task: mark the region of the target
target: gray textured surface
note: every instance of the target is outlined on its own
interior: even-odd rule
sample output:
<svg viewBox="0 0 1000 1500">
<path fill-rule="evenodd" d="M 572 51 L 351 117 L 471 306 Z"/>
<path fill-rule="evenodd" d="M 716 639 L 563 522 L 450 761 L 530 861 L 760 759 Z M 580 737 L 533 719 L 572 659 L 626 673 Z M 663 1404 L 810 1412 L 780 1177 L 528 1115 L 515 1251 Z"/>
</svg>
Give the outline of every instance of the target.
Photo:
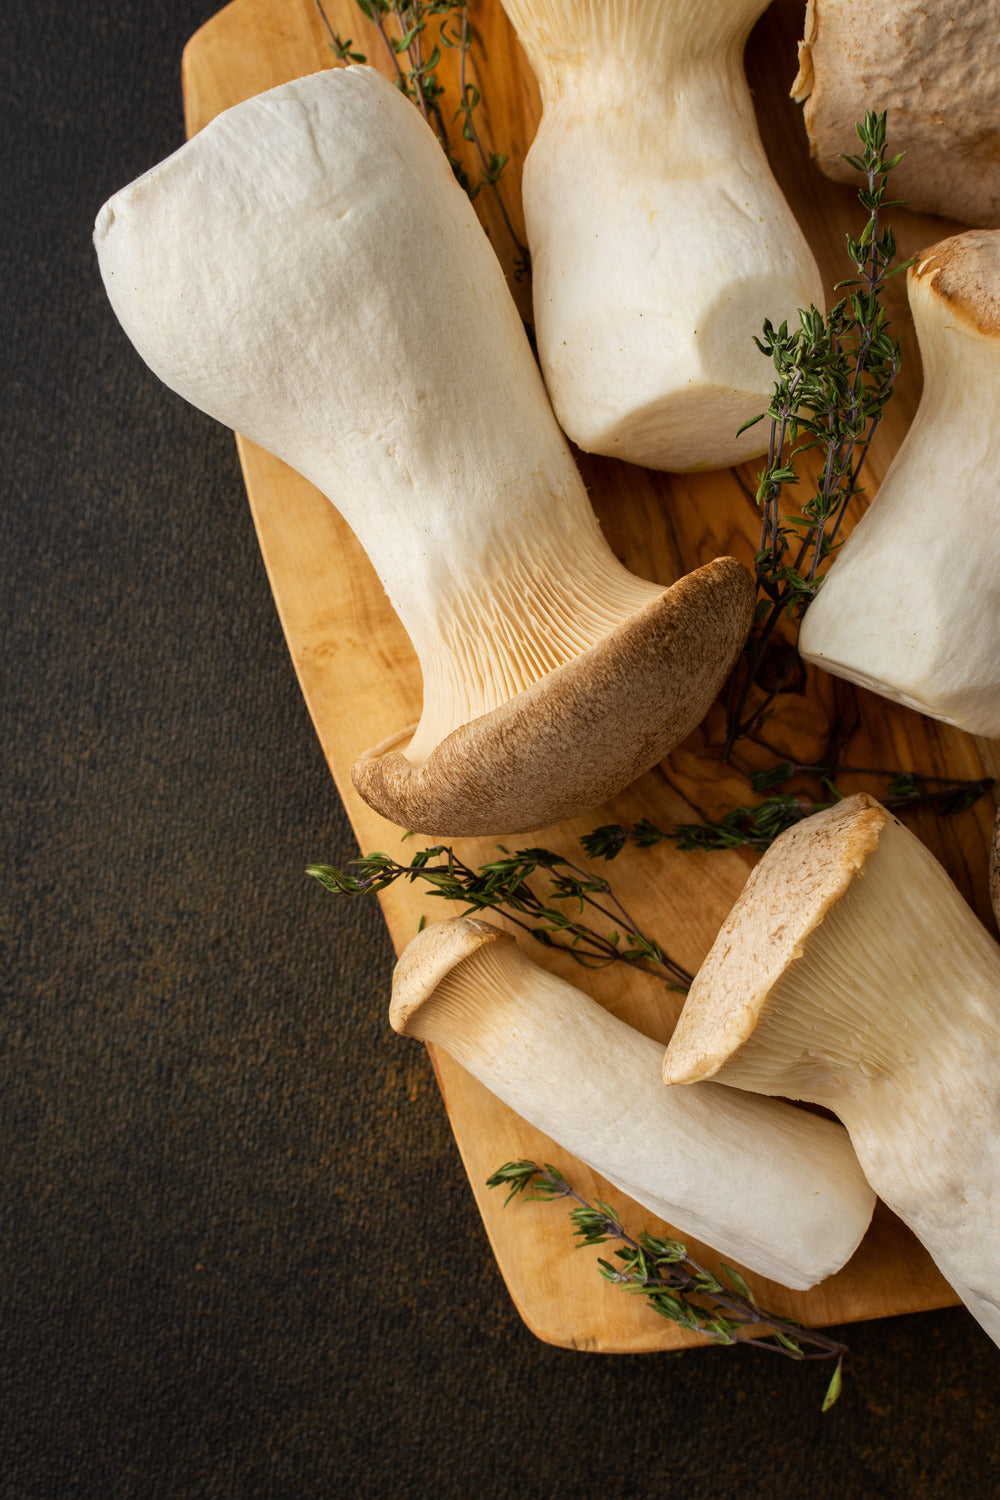
<svg viewBox="0 0 1000 1500">
<path fill-rule="evenodd" d="M 519 1323 L 493 1265 L 424 1056 L 386 1026 L 390 951 L 375 907 L 337 908 L 300 873 L 311 858 L 348 859 L 354 848 L 295 684 L 259 559 L 230 438 L 161 389 L 132 354 L 106 306 L 88 239 L 102 200 L 182 140 L 178 69 L 181 45 L 211 9 L 188 0 L 40 8 L 13 0 L 2 14 L 4 311 L 3 533 L 4 891 L 0 1065 L 0 1494 L 13 1500 L 194 1500 L 403 1495 L 558 1497 L 866 1497 L 992 1496 L 1000 1451 L 1000 1355 L 961 1310 L 856 1327 L 844 1398 L 826 1418 L 817 1411 L 824 1373 L 742 1351 L 695 1351 L 679 1357 L 589 1357 L 539 1346 Z"/>
</svg>

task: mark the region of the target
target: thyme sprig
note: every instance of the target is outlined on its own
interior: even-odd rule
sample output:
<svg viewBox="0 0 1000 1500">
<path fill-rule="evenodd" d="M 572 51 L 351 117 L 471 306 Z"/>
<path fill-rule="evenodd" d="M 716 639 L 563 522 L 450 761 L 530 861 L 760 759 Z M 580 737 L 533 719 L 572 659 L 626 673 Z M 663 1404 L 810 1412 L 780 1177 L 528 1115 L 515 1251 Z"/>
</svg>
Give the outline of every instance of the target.
<svg viewBox="0 0 1000 1500">
<path fill-rule="evenodd" d="M 354 0 L 361 14 L 375 26 L 392 63 L 396 85 L 415 105 L 435 133 L 461 186 L 473 200 L 485 185 L 494 191 L 499 212 L 515 250 L 515 279 L 522 280 L 530 270 L 530 252 L 516 232 L 498 184 L 510 157 L 485 148 L 475 116 L 481 102 L 480 90 L 468 79 L 468 57 L 475 37 L 468 17 L 467 0 Z M 446 89 L 438 74 L 445 49 L 457 52 L 458 98 L 451 122 L 452 128 L 460 122 L 459 136 L 473 147 L 478 165 L 478 177 L 470 176 L 453 145 L 451 131 L 445 117 Z M 342 62 L 364 64 L 368 60 L 351 39 L 336 34 L 326 14 L 322 0 L 314 0 L 335 56 Z"/>
<path fill-rule="evenodd" d="M 420 850 L 407 865 L 382 852 L 370 853 L 353 864 L 356 876 L 328 865 L 310 865 L 306 871 L 332 893 L 351 895 L 377 893 L 400 879 L 426 882 L 433 895 L 464 905 L 464 916 L 496 909 L 547 948 L 567 951 L 585 967 L 602 967 L 616 960 L 664 980 L 670 988 L 686 991 L 693 977 L 666 954 L 657 941 L 645 935 L 613 893 L 610 883 L 546 848 L 526 848 L 511 854 L 501 847 L 501 857 L 474 869 L 461 860 L 449 846 L 437 845 Z M 581 920 L 585 912 L 612 925 L 600 931 Z M 528 882 L 541 875 L 547 887 L 541 895 Z"/>
<path fill-rule="evenodd" d="M 743 1275 L 726 1264 L 718 1276 L 691 1258 L 682 1242 L 641 1233 L 637 1238 L 627 1232 L 614 1208 L 598 1199 L 592 1204 L 575 1191 L 557 1167 L 524 1159 L 504 1164 L 486 1180 L 488 1188 L 505 1187 L 508 1205 L 519 1194 L 530 1200 L 570 1200 L 576 1205 L 569 1213 L 579 1248 L 617 1241 L 616 1264 L 602 1258 L 598 1262 L 599 1273 L 608 1281 L 644 1298 L 652 1309 L 675 1324 L 725 1346 L 744 1342 L 761 1351 L 775 1352 L 800 1361 L 836 1359 L 836 1365 L 821 1408 L 827 1411 L 840 1394 L 842 1363 L 847 1346 L 821 1332 L 777 1316 L 761 1308 Z"/>
<path fill-rule="evenodd" d="M 967 810 L 993 787 L 993 778 L 966 780 L 847 766 L 806 765 L 792 762 L 783 762 L 749 776 L 751 791 L 769 793 L 760 804 L 734 807 L 717 820 L 705 818 L 699 823 L 678 823 L 666 831 L 645 818 L 633 825 L 612 824 L 600 826 L 580 839 L 588 858 L 612 860 L 629 844 L 644 849 L 663 841 L 674 841 L 680 851 L 713 850 L 747 847 L 763 852 L 783 831 L 805 818 L 830 807 L 846 795 L 835 778 L 852 775 L 886 778 L 887 784 L 883 805 L 896 814 L 920 806 L 930 806 L 941 816 L 952 816 Z M 815 778 L 829 794 L 825 800 L 772 790 L 800 776 Z"/>
<path fill-rule="evenodd" d="M 756 346 L 773 362 L 777 379 L 768 410 L 744 425 L 744 430 L 770 417 L 770 442 L 755 497 L 761 516 L 761 534 L 755 564 L 759 595 L 756 622 L 727 694 L 727 731 L 723 757 L 728 758 L 738 738 L 757 731 L 786 682 L 781 672 L 764 688 L 757 681 L 775 630 L 782 618 L 799 619 L 821 584 L 819 569 L 835 546 L 847 505 L 863 489 L 859 478 L 902 364 L 900 344 L 890 336 L 881 297 L 888 280 L 906 270 L 910 261 L 895 266 L 895 235 L 882 216 L 899 202 L 887 200 L 888 176 L 901 157 L 887 155 L 886 114 L 869 111 L 856 128 L 861 151 L 844 159 L 865 178 L 857 196 L 869 217 L 858 239 L 847 235 L 847 251 L 856 276 L 837 284 L 846 293 L 825 316 L 818 309 L 800 310 L 798 328 L 766 322 Z M 786 488 L 800 484 L 800 458 L 815 449 L 823 460 L 812 495 L 795 514 L 785 514 Z"/>
<path fill-rule="evenodd" d="M 462 905 L 465 916 L 497 910 L 546 948 L 566 951 L 584 967 L 602 967 L 617 961 L 663 980 L 672 990 L 687 991 L 693 979 L 690 973 L 668 955 L 656 939 L 643 932 L 615 894 L 609 881 L 549 849 L 532 846 L 511 853 L 499 844 L 500 857 L 473 869 L 450 846 L 439 844 L 418 850 L 407 865 L 378 850 L 353 861 L 350 872 L 327 864 L 311 864 L 306 871 L 332 894 L 354 896 L 378 893 L 400 880 L 424 883 L 433 895 Z M 950 815 L 966 810 L 992 786 L 991 779 L 964 782 L 930 776 L 784 762 L 750 777 L 752 790 L 768 791 L 803 773 L 818 777 L 830 795 L 826 802 L 773 791 L 758 807 L 736 807 L 718 820 L 676 824 L 666 831 L 644 818 L 634 825 L 604 825 L 581 837 L 580 844 L 588 859 L 613 860 L 627 844 L 646 847 L 672 839 L 680 850 L 712 850 L 744 846 L 762 850 L 793 823 L 840 800 L 844 794 L 833 777 L 853 772 L 890 778 L 884 805 L 895 812 L 927 803 Z M 590 925 L 584 918 L 600 918 L 600 926 Z M 539 879 L 545 882 L 543 891 L 535 888 Z"/>
</svg>

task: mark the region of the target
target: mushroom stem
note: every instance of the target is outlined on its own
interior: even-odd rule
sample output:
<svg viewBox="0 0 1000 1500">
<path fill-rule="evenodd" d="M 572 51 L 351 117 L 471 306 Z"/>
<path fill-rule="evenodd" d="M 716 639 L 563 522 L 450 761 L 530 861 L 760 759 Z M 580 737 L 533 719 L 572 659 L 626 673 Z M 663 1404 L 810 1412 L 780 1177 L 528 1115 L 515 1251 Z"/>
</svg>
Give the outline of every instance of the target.
<svg viewBox="0 0 1000 1500">
<path fill-rule="evenodd" d="M 439 1045 L 515 1111 L 652 1212 L 756 1272 L 795 1289 L 811 1286 L 843 1265 L 855 1249 L 869 1221 L 874 1201 L 841 1128 L 788 1105 L 736 1095 L 713 1085 L 677 1094 L 662 1088 L 662 1045 L 629 1027 L 576 988 L 526 959 L 511 936 L 477 919 L 460 918 L 428 927 L 406 948 L 395 973 L 390 1020 L 395 1029 Z"/>
<path fill-rule="evenodd" d="M 421 721 L 403 753 L 410 763 L 419 766 L 449 732 L 493 710 L 591 648 L 664 593 L 663 587 L 632 575 L 617 561 L 601 534 L 575 466 L 560 494 L 541 481 L 532 497 L 530 483 L 522 485 L 518 502 L 521 524 L 514 528 L 495 502 L 470 505 L 465 521 L 476 538 L 476 553 L 465 553 L 458 568 L 452 548 L 442 541 L 438 575 L 419 597 L 407 589 L 407 579 L 382 576 L 389 595 L 400 599 L 398 611 L 423 667 L 424 697 Z"/>
<path fill-rule="evenodd" d="M 416 649 L 425 685 L 421 721 L 360 760 L 355 783 L 372 805 L 407 828 L 448 835 L 526 831 L 593 806 L 662 758 L 703 717 L 737 655 L 750 623 L 753 587 L 746 570 L 729 558 L 689 576 L 703 580 L 695 595 L 632 576 L 604 541 L 565 438 L 556 425 L 536 363 L 495 255 L 431 130 L 397 90 L 372 69 L 348 67 L 297 80 L 222 113 L 178 152 L 111 199 L 98 216 L 95 239 L 107 291 L 120 320 L 146 362 L 175 391 L 295 467 L 335 503 L 363 545 Z M 536 754 L 537 729 L 557 717 L 570 740 L 587 745 L 589 724 L 582 690 L 571 721 L 561 674 L 610 647 L 618 670 L 651 664 L 678 689 L 660 717 L 635 676 L 617 675 L 612 696 L 623 725 L 615 741 L 588 747 L 599 773 L 566 778 Z M 476 724 L 475 753 L 509 800 L 462 793 L 469 747 L 451 736 Z M 511 742 L 511 716 L 491 717 L 533 686 L 554 683 L 533 717 L 518 715 L 517 768 L 503 758 Z M 677 628 L 696 595 L 697 630 Z M 518 804 L 513 773 L 534 778 Z M 448 743 L 443 769 L 434 753 Z"/>
<path fill-rule="evenodd" d="M 798 648 L 806 660 L 892 699 L 974 734 L 1000 737 L 1000 546 L 997 542 L 995 500 L 1000 484 L 1000 443 L 997 439 L 997 404 L 1000 393 L 1000 231 L 971 231 L 926 250 L 908 273 L 909 298 L 924 365 L 924 386 L 917 414 L 872 504 L 838 554 L 802 623 Z"/>
<path fill-rule="evenodd" d="M 994 1339 L 1000 1343 L 1000 951 L 926 847 L 880 805 L 862 793 L 782 834 L 754 871 L 695 980 L 663 1062 L 664 1081 L 673 1084 L 711 1079 L 755 1092 L 810 1101 L 832 1109 L 846 1125 L 862 1166 L 875 1191 L 913 1229 L 961 1298 Z"/>
<path fill-rule="evenodd" d="M 502 0 L 540 81 L 543 117 L 525 162 L 522 189 L 532 263 L 535 322 L 542 370 L 560 425 L 581 447 L 659 469 L 688 470 L 735 464 L 760 453 L 767 437 L 759 425 L 737 436 L 739 427 L 767 407 L 774 371 L 753 342 L 765 321 L 797 320 L 798 308 L 823 305 L 823 286 L 814 258 L 770 170 L 759 135 L 742 63 L 744 43 L 766 0 L 543 0 Z"/>
</svg>

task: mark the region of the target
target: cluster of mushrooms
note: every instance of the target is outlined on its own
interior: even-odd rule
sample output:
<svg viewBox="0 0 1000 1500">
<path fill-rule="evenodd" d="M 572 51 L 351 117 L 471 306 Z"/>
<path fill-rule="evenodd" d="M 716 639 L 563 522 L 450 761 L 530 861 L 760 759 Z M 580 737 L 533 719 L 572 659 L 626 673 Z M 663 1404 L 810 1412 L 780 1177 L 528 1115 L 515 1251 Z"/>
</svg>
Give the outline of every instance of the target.
<svg viewBox="0 0 1000 1500">
<path fill-rule="evenodd" d="M 401 93 L 370 68 L 334 69 L 288 84 L 232 109 L 102 208 L 94 234 L 108 297 L 139 354 L 171 389 L 292 465 L 328 495 L 358 536 L 411 640 L 424 677 L 421 720 L 358 757 L 352 776 L 362 798 L 397 825 L 443 837 L 523 833 L 591 809 L 657 763 L 701 721 L 733 666 L 752 623 L 754 581 L 735 558 L 717 558 L 670 584 L 634 577 L 613 555 L 598 527 L 568 443 L 666 470 L 722 466 L 758 453 L 759 429 L 733 436 L 769 399 L 769 366 L 749 335 L 823 299 L 816 263 L 765 162 L 742 69 L 742 46 L 764 0 L 738 0 L 712 23 L 692 7 L 504 0 L 541 81 L 545 113 L 524 173 L 540 372 L 493 252 L 431 131 Z M 404 951 L 393 982 L 392 1025 L 443 1047 L 515 1110 L 655 1213 L 754 1272 L 805 1289 L 844 1265 L 865 1233 L 877 1191 L 916 1232 L 982 1325 L 1000 1342 L 1000 1311 L 994 1287 L 1000 1226 L 1000 952 L 925 849 L 873 800 L 860 795 L 786 833 L 760 862 L 699 974 L 667 1052 L 525 957 L 509 934 L 471 918 L 434 924 Z M 1000 457 L 989 400 L 1000 343 L 1000 249 L 984 229 L 938 245 L 909 274 L 927 381 L 911 436 L 808 616 L 801 641 L 809 659 L 957 725 L 1000 735 L 997 617 L 963 623 L 971 592 L 997 591 L 986 517 L 941 538 L 942 485 L 995 493 Z M 620 48 L 649 72 L 597 114 L 584 65 L 588 41 L 612 70 Z M 817 100 L 821 50 L 815 38 L 803 61 Z M 565 55 L 562 11 L 571 13 L 580 55 Z M 788 1099 L 815 1101 L 844 1122 L 796 1108 Z M 638 180 L 625 181 L 618 166 L 624 141 Z M 689 224 L 708 218 L 711 242 L 696 241 Z"/>
</svg>

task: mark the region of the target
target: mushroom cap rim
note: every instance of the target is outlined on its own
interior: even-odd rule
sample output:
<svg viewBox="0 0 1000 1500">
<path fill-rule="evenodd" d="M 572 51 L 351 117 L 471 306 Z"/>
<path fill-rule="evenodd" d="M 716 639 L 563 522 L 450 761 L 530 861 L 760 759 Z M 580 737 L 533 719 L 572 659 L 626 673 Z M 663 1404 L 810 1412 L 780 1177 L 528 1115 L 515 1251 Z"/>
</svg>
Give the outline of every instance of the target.
<svg viewBox="0 0 1000 1500">
<path fill-rule="evenodd" d="M 910 298 L 921 293 L 941 306 L 969 332 L 989 341 L 1000 340 L 1000 230 L 971 229 L 948 237 L 920 251 L 907 271 L 907 285 Z"/>
<path fill-rule="evenodd" d="M 516 944 L 510 933 L 478 918 L 464 916 L 443 919 L 424 928 L 406 945 L 394 969 L 389 1016 L 392 1029 L 407 1035 L 412 1017 L 432 996 L 439 983 L 457 966 L 484 946 L 497 943 Z"/>
<path fill-rule="evenodd" d="M 690 1083 L 713 1077 L 754 1032 L 776 982 L 803 956 L 804 946 L 832 908 L 864 872 L 864 863 L 877 847 L 881 832 L 893 816 L 873 797 L 862 791 L 793 826 L 778 838 L 752 872 L 694 980 L 663 1059 L 663 1079 L 667 1085 Z M 804 854 L 815 874 L 800 914 L 793 908 L 802 886 L 796 864 Z M 761 908 L 772 907 L 770 918 L 762 917 Z M 821 842 L 810 849 L 818 834 Z"/>
<path fill-rule="evenodd" d="M 664 758 L 704 717 L 739 653 L 752 623 L 755 589 L 749 571 L 734 557 L 721 557 L 687 574 L 577 657 L 560 666 L 496 708 L 456 728 L 416 767 L 399 750 L 405 731 L 360 754 L 352 768 L 353 785 L 368 804 L 398 826 L 440 838 L 521 834 L 574 817 L 604 802 Z"/>
</svg>

